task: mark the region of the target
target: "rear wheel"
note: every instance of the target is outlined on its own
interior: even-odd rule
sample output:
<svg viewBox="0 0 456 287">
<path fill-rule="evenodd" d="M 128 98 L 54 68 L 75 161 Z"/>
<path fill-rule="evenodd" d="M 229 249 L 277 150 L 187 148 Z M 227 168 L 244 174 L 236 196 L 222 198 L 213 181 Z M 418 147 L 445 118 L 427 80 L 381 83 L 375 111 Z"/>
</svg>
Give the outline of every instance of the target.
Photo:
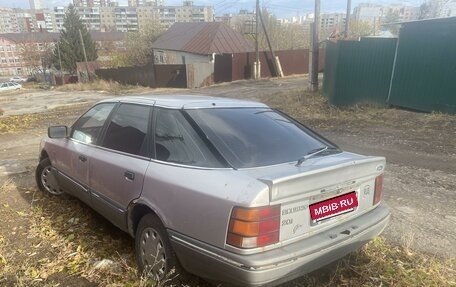
<svg viewBox="0 0 456 287">
<path fill-rule="evenodd" d="M 56 177 L 52 168 L 51 162 L 50 162 L 49 158 L 45 158 L 39 163 L 36 169 L 36 179 L 38 187 L 44 192 L 48 193 L 52 195 L 62 195 L 64 192 L 59 185 Z"/>
<path fill-rule="evenodd" d="M 135 248 L 139 269 L 143 276 L 150 278 L 157 282 L 165 280 L 172 280 L 172 277 L 176 276 L 171 274 L 177 266 L 177 262 L 175 254 L 172 248 L 166 231 L 158 217 L 151 214 L 146 214 L 140 221 L 136 233 L 135 244 Z"/>
</svg>

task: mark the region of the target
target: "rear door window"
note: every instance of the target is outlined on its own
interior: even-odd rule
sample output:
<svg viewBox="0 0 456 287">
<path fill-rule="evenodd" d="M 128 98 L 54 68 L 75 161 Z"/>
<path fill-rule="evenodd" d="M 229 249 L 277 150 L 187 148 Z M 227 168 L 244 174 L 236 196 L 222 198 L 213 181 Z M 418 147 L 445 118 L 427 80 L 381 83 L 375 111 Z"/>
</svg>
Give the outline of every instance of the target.
<svg viewBox="0 0 456 287">
<path fill-rule="evenodd" d="M 198 133 L 187 120 L 184 116 L 181 110 L 176 110 L 160 108 L 156 108 L 157 113 L 155 135 L 155 145 L 156 159 L 162 161 L 192 166 L 217 168 L 224 166 L 217 158 Z"/>
<path fill-rule="evenodd" d="M 121 104 L 114 114 L 107 128 L 103 141 L 102 146 L 111 149 L 136 155 L 144 156 L 148 156 L 147 143 L 147 134 L 150 118 L 150 112 L 151 108 L 149 106 L 145 106 L 132 104 Z"/>
</svg>

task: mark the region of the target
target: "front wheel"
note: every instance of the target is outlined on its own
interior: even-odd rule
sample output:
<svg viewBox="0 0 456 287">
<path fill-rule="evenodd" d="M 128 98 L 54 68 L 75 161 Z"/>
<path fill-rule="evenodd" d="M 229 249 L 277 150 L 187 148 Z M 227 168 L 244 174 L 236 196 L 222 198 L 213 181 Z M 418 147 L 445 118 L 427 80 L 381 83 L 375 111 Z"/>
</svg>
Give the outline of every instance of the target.
<svg viewBox="0 0 456 287">
<path fill-rule="evenodd" d="M 49 158 L 44 158 L 46 159 L 41 160 L 36 169 L 36 175 L 35 173 L 37 184 L 39 189 L 46 193 L 53 195 L 62 195 L 64 192 L 59 185 L 54 173 L 51 163 Z"/>
<path fill-rule="evenodd" d="M 142 275 L 158 282 L 165 280 L 173 280 L 170 277 L 172 273 L 177 266 L 177 260 L 174 252 L 172 249 L 167 233 L 160 220 L 155 215 L 147 214 L 140 221 L 136 232 L 135 245 L 135 250 L 139 269 Z"/>
</svg>

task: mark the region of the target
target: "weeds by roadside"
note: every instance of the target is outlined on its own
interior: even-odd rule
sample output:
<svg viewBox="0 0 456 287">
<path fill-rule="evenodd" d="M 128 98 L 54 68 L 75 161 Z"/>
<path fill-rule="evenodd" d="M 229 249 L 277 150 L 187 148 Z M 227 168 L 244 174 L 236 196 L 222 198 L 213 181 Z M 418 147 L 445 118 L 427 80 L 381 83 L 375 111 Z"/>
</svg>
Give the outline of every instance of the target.
<svg viewBox="0 0 456 287">
<path fill-rule="evenodd" d="M 70 92 L 79 91 L 104 91 L 116 95 L 122 94 L 134 91 L 143 90 L 149 88 L 138 87 L 140 86 L 123 85 L 117 82 L 107 81 L 98 79 L 87 83 L 80 83 L 68 84 L 61 86 L 56 87 L 55 90 L 60 91 Z"/>
<path fill-rule="evenodd" d="M 14 277 L 14 286 L 56 286 L 64 278 L 74 278 L 79 286 L 127 286 L 132 287 L 155 286 L 166 286 L 166 284 L 159 285 L 138 276 L 133 253 L 133 239 L 110 224 L 78 200 L 65 197 L 47 197 L 35 188 L 21 190 L 10 181 L 2 187 L 1 196 L 19 192 L 30 201 L 30 206 L 25 209 L 16 210 L 6 203 L 0 207 L 0 214 L 6 221 L 10 220 L 17 224 L 18 218 L 23 221 L 20 225 L 29 225 L 22 233 L 27 240 L 22 243 L 32 246 L 13 246 L 17 249 L 24 249 L 22 253 L 11 249 L 15 236 L 3 231 L 0 235 L 0 286 L 3 279 Z M 324 268 L 294 281 L 290 286 L 456 286 L 456 259 L 447 260 L 416 252 L 405 247 L 392 245 L 380 236 L 358 251 L 337 262 L 336 268 Z M 209 284 L 190 280 L 181 284 L 187 286 L 209 286 Z"/>
<path fill-rule="evenodd" d="M 287 91 L 261 100 L 272 107 L 279 109 L 303 121 L 323 120 L 327 121 L 336 120 L 340 120 L 352 122 L 364 122 L 384 124 L 387 122 L 394 122 L 394 118 L 402 123 L 404 121 L 415 121 L 417 117 L 405 117 L 412 112 L 404 110 L 398 113 L 397 109 L 384 106 L 366 105 L 357 105 L 350 107 L 345 107 L 341 108 L 330 105 L 327 99 L 323 95 L 302 90 Z M 447 122 L 456 124 L 456 117 L 447 114 L 439 113 L 423 113 L 420 119 L 424 124 L 446 121 Z"/>
<path fill-rule="evenodd" d="M 318 276 L 313 275 L 318 283 L 317 286 L 425 286 L 456 286 L 456 259 L 442 259 L 429 255 L 415 252 L 403 246 L 398 246 L 390 244 L 382 237 L 377 237 L 365 246 L 361 250 L 350 255 L 345 259 L 340 261 L 335 272 L 331 274 L 330 279 L 326 282 L 318 282 Z"/>
<path fill-rule="evenodd" d="M 18 115 L 13 115 L 0 117 L 0 134 L 9 134 L 31 129 L 40 126 L 45 122 L 47 126 L 49 123 L 59 124 L 65 124 L 62 120 L 62 119 L 70 117 L 70 122 L 67 122 L 66 124 L 71 124 L 74 120 L 80 114 L 80 110 L 86 109 L 89 105 L 86 103 L 82 103 L 80 104 L 75 104 L 69 107 L 61 107 L 54 109 L 50 112 L 42 113 L 37 113 Z M 45 130 L 41 131 L 45 133 Z"/>
</svg>

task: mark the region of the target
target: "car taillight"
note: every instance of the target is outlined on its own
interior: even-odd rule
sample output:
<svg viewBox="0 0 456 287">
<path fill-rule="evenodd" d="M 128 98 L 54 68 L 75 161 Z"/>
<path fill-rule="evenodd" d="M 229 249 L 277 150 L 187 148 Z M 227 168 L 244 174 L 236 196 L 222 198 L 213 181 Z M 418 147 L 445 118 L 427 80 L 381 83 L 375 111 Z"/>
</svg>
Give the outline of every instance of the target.
<svg viewBox="0 0 456 287">
<path fill-rule="evenodd" d="M 374 199 L 373 203 L 374 205 L 380 202 L 381 198 L 382 198 L 383 180 L 383 174 L 377 177 L 376 176 L 375 183 Z"/>
<path fill-rule="evenodd" d="M 279 242 L 280 222 L 280 205 L 272 206 L 256 208 L 250 208 L 234 207 L 231 214 L 227 237 L 227 244 L 241 248 L 252 248 L 261 247 Z"/>
</svg>

